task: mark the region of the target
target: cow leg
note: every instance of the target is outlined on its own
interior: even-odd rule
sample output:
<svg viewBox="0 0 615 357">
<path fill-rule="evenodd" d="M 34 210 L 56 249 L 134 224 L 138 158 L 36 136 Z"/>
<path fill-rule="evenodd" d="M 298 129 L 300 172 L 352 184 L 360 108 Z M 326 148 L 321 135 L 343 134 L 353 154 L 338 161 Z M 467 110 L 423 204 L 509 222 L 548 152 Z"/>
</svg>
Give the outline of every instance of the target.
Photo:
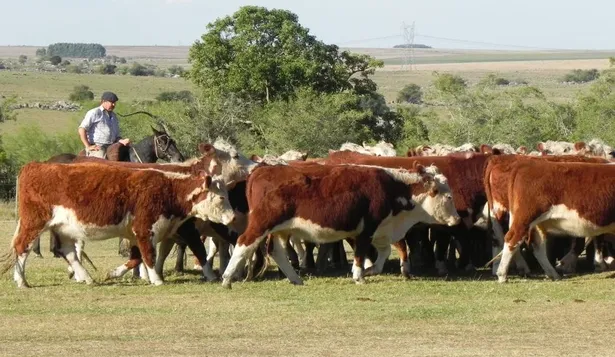
<svg viewBox="0 0 615 357">
<path fill-rule="evenodd" d="M 38 236 L 34 241 L 32 245 L 32 251 L 35 255 L 35 257 L 40 258 L 42 258 L 42 255 L 40 251 L 40 236 Z"/>
<path fill-rule="evenodd" d="M 324 274 L 326 271 L 329 264 L 329 257 L 331 253 L 333 247 L 332 243 L 321 243 L 318 247 L 318 251 L 316 261 L 316 269 L 318 274 Z"/>
<path fill-rule="evenodd" d="M 371 245 L 376 248 L 377 252 L 377 257 L 374 263 L 371 267 L 366 267 L 364 275 L 376 275 L 382 273 L 386 261 L 390 255 L 391 251 L 391 243 L 388 237 L 374 237 L 372 240 Z"/>
<path fill-rule="evenodd" d="M 134 245 L 131 245 L 129 260 L 125 263 L 116 268 L 107 274 L 107 279 L 116 278 L 120 278 L 129 271 L 132 270 L 139 265 L 142 261 L 141 254 L 138 247 Z"/>
<path fill-rule="evenodd" d="M 448 249 L 450 244 L 451 238 L 447 233 L 432 229 L 431 228 L 431 233 L 435 240 L 436 246 L 436 260 L 435 264 L 437 271 L 437 275 L 443 276 L 448 274 L 448 270 L 446 262 L 447 249 Z"/>
<path fill-rule="evenodd" d="M 207 264 L 207 254 L 205 247 L 201 238 L 201 234 L 197 228 L 195 219 L 188 220 L 178 228 L 177 235 L 181 237 L 186 242 L 188 247 L 192 252 L 202 268 L 202 276 L 205 281 L 216 281 L 218 278 L 214 272 L 212 267 Z"/>
<path fill-rule="evenodd" d="M 368 232 L 365 228 L 355 239 L 355 246 L 354 263 L 352 269 L 353 276 L 353 280 L 358 284 L 362 284 L 365 282 L 364 279 L 363 269 L 367 253 L 371 246 L 371 238 L 373 231 Z"/>
<path fill-rule="evenodd" d="M 138 230 L 133 228 L 136 234 L 136 241 L 148 274 L 150 283 L 157 286 L 164 284 L 160 276 L 155 269 L 156 252 L 155 245 L 157 242 L 161 241 L 160 236 L 156 233 L 150 233 L 148 229 Z M 152 235 L 151 240 L 150 235 Z"/>
<path fill-rule="evenodd" d="M 299 258 L 297 253 L 294 249 L 291 244 L 283 244 L 287 258 L 288 259 L 290 259 L 290 262 L 293 267 L 293 269 L 299 269 Z"/>
<path fill-rule="evenodd" d="M 607 266 L 604 260 L 603 251 L 604 253 L 604 240 L 602 235 L 596 236 L 593 240 L 595 248 L 594 259 L 594 270 L 597 272 L 602 272 L 607 270 Z"/>
<path fill-rule="evenodd" d="M 162 240 L 159 244 L 158 252 L 156 256 L 155 269 L 156 273 L 164 280 L 163 272 L 164 264 L 166 259 L 170 253 L 175 243 L 175 239 L 167 238 Z"/>
<path fill-rule="evenodd" d="M 556 270 L 566 274 L 571 274 L 576 272 L 576 267 L 578 259 L 578 256 L 576 252 L 577 238 L 571 238 L 571 244 L 570 249 L 566 255 L 558 262 L 556 266 Z"/>
<path fill-rule="evenodd" d="M 223 274 L 225 270 L 229 263 L 230 257 L 230 250 L 231 246 L 230 243 L 222 239 L 218 242 L 219 250 L 219 263 L 220 267 L 219 268 L 220 273 Z"/>
<path fill-rule="evenodd" d="M 291 235 L 290 240 L 290 242 L 297 253 L 299 264 L 299 268 L 301 269 L 305 269 L 306 267 L 306 252 L 303 246 L 302 241 L 301 239 Z"/>
<path fill-rule="evenodd" d="M 531 241 L 533 245 L 533 253 L 539 263 L 547 276 L 555 280 L 560 279 L 560 276 L 555 269 L 551 264 L 548 258 L 547 254 L 546 233 L 537 225 L 532 232 L 532 237 Z"/>
<path fill-rule="evenodd" d="M 272 254 L 273 258 L 277 264 L 279 269 L 283 272 L 293 285 L 303 285 L 303 282 L 299 275 L 296 272 L 290 262 L 286 254 L 287 249 L 286 249 L 288 238 L 278 234 L 273 234 L 272 237 L 273 245 L 273 249 Z"/>
<path fill-rule="evenodd" d="M 70 238 L 58 234 L 60 241 L 60 251 L 70 265 L 74 273 L 74 277 L 77 282 L 84 282 L 89 285 L 93 283 L 93 280 L 81 263 L 79 258 L 80 252 L 78 253 L 76 248 L 77 242 Z M 81 247 L 79 250 L 81 251 Z"/>
<path fill-rule="evenodd" d="M 411 277 L 411 273 L 410 264 L 408 257 L 408 253 L 407 244 L 405 238 L 397 242 L 393 243 L 393 245 L 396 249 L 398 253 L 400 261 L 400 268 L 402 276 L 409 278 Z"/>
<path fill-rule="evenodd" d="M 316 246 L 316 244 L 315 243 L 306 241 L 305 244 L 306 259 L 305 264 L 306 264 L 306 268 L 312 270 L 316 269 L 316 263 L 314 260 L 314 253 L 313 253 Z"/>
<path fill-rule="evenodd" d="M 178 242 L 176 243 L 177 247 L 177 254 L 176 258 L 175 271 L 179 273 L 184 272 L 186 253 L 186 244 L 182 242 Z"/>
<path fill-rule="evenodd" d="M 216 242 L 213 237 L 207 236 L 204 240 L 204 245 L 207 245 L 207 252 L 206 263 L 211 269 L 213 272 L 213 268 L 215 256 L 218 251 L 218 247 Z M 195 263 L 194 268 L 197 269 L 203 269 L 202 265 L 196 260 Z M 221 269 L 220 272 L 222 272 Z"/>
<path fill-rule="evenodd" d="M 500 260 L 500 264 L 497 271 L 498 281 L 502 283 L 506 282 L 509 266 L 514 255 L 518 250 L 522 238 L 528 234 L 528 229 L 529 223 L 522 222 L 511 225 L 511 227 L 505 236 L 501 259 Z M 512 216 L 511 221 L 512 223 Z"/>
<path fill-rule="evenodd" d="M 231 258 L 227 267 L 222 276 L 223 279 L 222 286 L 229 289 L 233 286 L 231 281 L 235 273 L 239 268 L 241 264 L 245 264 L 246 260 L 252 257 L 255 251 L 259 246 L 260 242 L 267 236 L 263 234 L 258 235 L 252 232 L 250 225 L 249 225 L 245 232 L 239 237 L 237 243 L 234 248 Z M 255 222 L 254 220 L 249 223 Z M 244 242 L 248 243 L 247 246 Z M 259 224 L 257 222 L 253 224 Z"/>
<path fill-rule="evenodd" d="M 28 288 L 29 286 L 25 277 L 25 271 L 26 261 L 30 251 L 33 241 L 44 231 L 44 221 L 36 225 L 27 227 L 22 225 L 21 220 L 19 220 L 17 225 L 11 245 L 15 255 L 16 255 L 16 260 L 14 268 L 14 280 L 16 283 L 18 288 Z"/>
</svg>

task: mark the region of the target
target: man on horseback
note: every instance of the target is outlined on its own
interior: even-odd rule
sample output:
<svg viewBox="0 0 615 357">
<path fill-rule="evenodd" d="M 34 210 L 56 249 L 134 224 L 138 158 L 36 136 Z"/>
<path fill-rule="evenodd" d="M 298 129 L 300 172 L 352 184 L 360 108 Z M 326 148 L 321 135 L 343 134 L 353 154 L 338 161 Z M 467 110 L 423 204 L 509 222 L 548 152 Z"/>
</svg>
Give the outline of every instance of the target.
<svg viewBox="0 0 615 357">
<path fill-rule="evenodd" d="M 112 92 L 104 92 L 101 97 L 101 105 L 88 111 L 85 116 L 78 129 L 79 136 L 85 148 L 86 156 L 90 156 L 102 158 L 106 158 L 107 147 L 112 144 L 118 142 L 125 146 L 130 145 L 130 140 L 126 138 L 122 139 L 120 135 L 119 123 L 116 115 L 113 111 L 118 100 L 117 95 Z"/>
</svg>

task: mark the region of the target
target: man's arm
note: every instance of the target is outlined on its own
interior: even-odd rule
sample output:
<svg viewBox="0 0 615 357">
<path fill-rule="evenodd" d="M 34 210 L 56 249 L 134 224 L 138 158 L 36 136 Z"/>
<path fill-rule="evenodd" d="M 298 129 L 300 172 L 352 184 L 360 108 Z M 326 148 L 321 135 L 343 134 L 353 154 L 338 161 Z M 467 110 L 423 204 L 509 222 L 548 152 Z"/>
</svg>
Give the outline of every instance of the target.
<svg viewBox="0 0 615 357">
<path fill-rule="evenodd" d="M 87 150 L 94 151 L 99 149 L 98 146 L 90 144 L 87 137 L 87 131 L 91 125 L 92 123 L 93 112 L 88 112 L 78 128 L 78 133 L 81 141 L 84 146 Z"/>
</svg>

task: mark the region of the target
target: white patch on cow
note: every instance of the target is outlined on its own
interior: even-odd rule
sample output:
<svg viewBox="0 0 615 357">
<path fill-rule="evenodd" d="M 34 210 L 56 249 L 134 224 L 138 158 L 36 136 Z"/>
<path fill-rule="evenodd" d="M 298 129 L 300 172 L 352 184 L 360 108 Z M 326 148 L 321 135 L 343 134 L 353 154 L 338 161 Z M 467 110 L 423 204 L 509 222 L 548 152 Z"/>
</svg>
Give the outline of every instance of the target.
<svg viewBox="0 0 615 357">
<path fill-rule="evenodd" d="M 132 237 L 132 224 L 134 217 L 131 213 L 127 213 L 119 223 L 114 225 L 98 226 L 94 224 L 81 222 L 78 218 L 74 210 L 60 206 L 53 206 L 52 211 L 52 219 L 47 223 L 46 228 L 53 228 L 59 234 L 77 241 L 77 240 L 92 241 L 103 240 L 115 237 Z"/>
<path fill-rule="evenodd" d="M 321 244 L 326 243 L 333 243 L 344 239 L 348 237 L 352 237 L 356 236 L 363 231 L 364 225 L 363 218 L 358 224 L 356 228 L 350 231 L 344 231 L 322 226 L 307 219 L 299 217 L 294 217 L 274 227 L 264 235 L 281 232 L 292 235 L 297 239 L 303 239 L 303 240 Z"/>
<path fill-rule="evenodd" d="M 368 151 L 371 155 L 387 157 L 392 157 L 396 156 L 396 152 L 394 148 L 393 144 L 381 141 L 374 145 L 375 146 L 370 146 L 363 143 L 364 149 Z"/>
<path fill-rule="evenodd" d="M 615 231 L 615 222 L 603 227 L 599 226 L 588 220 L 580 217 L 577 211 L 569 208 L 563 204 L 554 205 L 548 210 L 542 214 L 530 224 L 530 228 L 539 225 L 543 229 L 550 233 L 557 233 L 583 237 L 588 236 L 595 236 Z"/>
</svg>

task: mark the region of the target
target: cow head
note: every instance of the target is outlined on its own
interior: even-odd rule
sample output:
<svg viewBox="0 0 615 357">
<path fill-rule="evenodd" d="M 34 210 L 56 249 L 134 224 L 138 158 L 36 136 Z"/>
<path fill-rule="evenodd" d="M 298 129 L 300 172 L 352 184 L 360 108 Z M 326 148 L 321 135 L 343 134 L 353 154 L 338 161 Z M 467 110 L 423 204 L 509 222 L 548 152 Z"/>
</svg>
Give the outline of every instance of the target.
<svg viewBox="0 0 615 357">
<path fill-rule="evenodd" d="M 309 155 L 305 152 L 301 152 L 294 150 L 290 150 L 278 157 L 280 159 L 286 161 L 305 161 Z"/>
<path fill-rule="evenodd" d="M 415 168 L 422 178 L 423 190 L 415 195 L 413 193 L 413 199 L 416 203 L 426 214 L 422 222 L 430 224 L 445 224 L 451 226 L 457 225 L 460 221 L 460 217 L 455 207 L 452 194 L 446 177 L 433 165 L 427 167 L 417 164 Z"/>
<path fill-rule="evenodd" d="M 214 156 L 220 166 L 220 171 L 223 181 L 227 185 L 227 189 L 231 189 L 235 183 L 246 180 L 251 171 L 258 166 L 258 164 L 239 153 L 235 146 L 223 139 L 218 138 L 213 145 L 207 144 L 199 144 L 199 151 L 203 154 L 209 153 Z M 207 150 L 214 150 L 213 154 Z"/>
<path fill-rule="evenodd" d="M 188 195 L 187 200 L 191 202 L 192 206 L 191 214 L 205 221 L 210 221 L 226 225 L 232 222 L 236 216 L 230 203 L 226 186 L 221 176 L 215 176 L 213 177 L 201 170 L 199 176 L 203 183 Z"/>
</svg>

